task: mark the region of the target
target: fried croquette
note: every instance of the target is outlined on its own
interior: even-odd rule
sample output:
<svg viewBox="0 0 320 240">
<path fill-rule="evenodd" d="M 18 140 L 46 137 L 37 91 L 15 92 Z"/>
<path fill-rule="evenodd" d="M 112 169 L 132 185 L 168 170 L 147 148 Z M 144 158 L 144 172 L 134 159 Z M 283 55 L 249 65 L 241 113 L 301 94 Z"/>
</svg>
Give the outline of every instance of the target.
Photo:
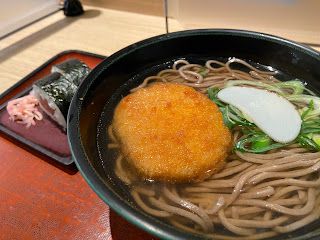
<svg viewBox="0 0 320 240">
<path fill-rule="evenodd" d="M 116 136 L 121 146 L 121 150 L 126 157 L 129 163 L 133 165 L 142 176 L 147 179 L 176 182 L 193 182 L 203 180 L 222 168 L 231 145 L 231 134 L 228 128 L 224 125 L 222 115 L 217 106 L 209 98 L 190 87 L 173 83 L 156 83 L 144 88 L 140 89 L 135 92 L 128 95 L 122 99 L 115 109 L 112 126 Z"/>
</svg>

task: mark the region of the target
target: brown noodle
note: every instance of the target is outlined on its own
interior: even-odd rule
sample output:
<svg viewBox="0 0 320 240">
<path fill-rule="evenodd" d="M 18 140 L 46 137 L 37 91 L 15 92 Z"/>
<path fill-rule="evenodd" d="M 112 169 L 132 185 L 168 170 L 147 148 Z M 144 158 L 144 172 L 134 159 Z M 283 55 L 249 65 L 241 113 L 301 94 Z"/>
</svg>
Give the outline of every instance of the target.
<svg viewBox="0 0 320 240">
<path fill-rule="evenodd" d="M 132 196 L 138 205 L 146 212 L 154 216 L 167 219 L 171 224 L 187 231 L 204 233 L 216 239 L 261 239 L 296 230 L 319 218 L 320 214 L 320 175 L 318 171 L 320 167 L 320 153 L 309 152 L 295 143 L 280 150 L 259 154 L 236 152 L 228 157 L 228 161 L 223 170 L 202 182 L 179 186 L 172 184 L 160 184 L 156 190 L 155 183 L 141 184 L 135 174 L 127 171 L 125 159 L 120 152 L 116 162 L 115 172 L 122 181 L 131 186 Z M 131 90 L 133 92 L 155 81 L 180 83 L 194 88 L 200 92 L 206 94 L 209 87 L 223 87 L 228 81 L 237 80 L 250 80 L 264 83 L 277 82 L 274 72 L 260 70 L 240 59 L 232 58 L 225 63 L 214 60 L 207 61 L 204 67 L 197 64 L 190 64 L 185 60 L 179 60 L 174 63 L 172 69 L 163 70 L 156 75 L 146 78 L 142 84 Z M 112 132 L 112 126 L 108 126 L 108 132 L 111 142 L 107 147 L 114 148 L 120 148 Z M 222 234 L 215 232 L 216 225 L 223 225 L 229 232 L 243 237 Z M 249 72 L 232 69 L 232 63 L 240 64 L 250 70 Z M 233 131 L 234 141 L 238 139 L 240 135 Z"/>
</svg>

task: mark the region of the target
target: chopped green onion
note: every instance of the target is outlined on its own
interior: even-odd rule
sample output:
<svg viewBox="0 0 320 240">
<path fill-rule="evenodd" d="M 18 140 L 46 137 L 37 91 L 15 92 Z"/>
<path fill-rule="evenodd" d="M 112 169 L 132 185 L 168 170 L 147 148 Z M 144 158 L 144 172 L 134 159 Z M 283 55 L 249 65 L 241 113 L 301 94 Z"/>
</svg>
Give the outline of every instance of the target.
<svg viewBox="0 0 320 240">
<path fill-rule="evenodd" d="M 320 98 L 315 96 L 308 95 L 302 94 L 298 94 L 300 95 L 290 95 L 286 96 L 287 100 L 291 101 L 292 102 L 308 104 L 312 101 L 313 101 L 313 105 L 316 107 L 319 107 L 320 105 Z"/>
<path fill-rule="evenodd" d="M 228 105 L 228 106 L 230 110 L 230 117 L 238 124 L 236 125 L 243 126 L 255 126 L 253 122 L 249 120 L 248 119 L 250 118 L 245 115 L 239 110 L 235 107 L 231 105 Z"/>
<path fill-rule="evenodd" d="M 304 119 L 310 112 L 314 110 L 314 102 L 315 101 L 311 100 L 308 105 L 307 110 L 304 111 L 301 115 L 301 119 Z"/>
<path fill-rule="evenodd" d="M 227 107 L 223 108 L 220 108 L 221 113 L 222 112 L 224 124 L 229 128 L 231 129 L 237 124 L 230 118 L 229 113 L 229 108 Z"/>
<path fill-rule="evenodd" d="M 259 153 L 263 153 L 268 151 L 286 146 L 286 144 L 278 143 L 272 141 L 267 135 L 263 134 L 259 134 L 257 135 L 249 136 L 245 136 L 240 139 L 235 145 L 235 149 L 242 152 Z"/>
<path fill-rule="evenodd" d="M 294 95 L 298 94 L 302 94 L 303 93 L 305 89 L 305 85 L 299 80 L 290 80 L 292 81 L 288 81 L 277 83 L 275 83 L 274 86 L 284 89 L 290 89 L 292 90 L 292 94 Z"/>
<path fill-rule="evenodd" d="M 251 148 L 254 150 L 260 150 L 265 148 L 271 144 L 272 140 L 267 136 L 262 136 L 259 138 L 257 138 L 257 140 L 251 144 Z"/>
<path fill-rule="evenodd" d="M 215 103 L 216 103 L 218 107 L 225 107 L 225 104 L 220 101 L 217 97 L 217 93 L 221 90 L 218 88 L 209 88 L 208 91 L 208 95 L 210 100 L 211 100 Z"/>
<path fill-rule="evenodd" d="M 297 139 L 298 143 L 303 147 L 311 150 L 320 151 L 320 145 L 319 145 L 311 138 L 309 137 L 311 136 L 305 135 L 299 135 Z"/>
<path fill-rule="evenodd" d="M 313 134 L 312 139 L 319 147 L 320 145 L 320 134 Z"/>
</svg>

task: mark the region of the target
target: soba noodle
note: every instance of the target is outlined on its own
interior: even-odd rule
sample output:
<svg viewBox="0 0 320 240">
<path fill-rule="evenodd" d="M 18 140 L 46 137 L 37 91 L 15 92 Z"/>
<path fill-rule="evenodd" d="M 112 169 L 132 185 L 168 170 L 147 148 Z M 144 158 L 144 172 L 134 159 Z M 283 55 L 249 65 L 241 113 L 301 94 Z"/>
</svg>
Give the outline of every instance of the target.
<svg viewBox="0 0 320 240">
<path fill-rule="evenodd" d="M 127 163 L 120 151 L 116 161 L 115 172 L 122 181 L 130 186 L 132 196 L 136 202 L 144 211 L 153 216 L 165 219 L 173 225 L 187 231 L 204 233 L 216 239 L 260 239 L 275 236 L 282 233 L 288 233 L 304 226 L 319 218 L 320 214 L 320 172 L 320 152 L 311 152 L 297 144 L 293 144 L 279 149 L 260 154 L 235 151 L 228 158 L 227 163 L 222 171 L 199 183 L 185 184 L 178 185 L 152 182 L 143 184 L 136 175 L 126 169 Z M 234 80 L 248 80 L 263 83 L 278 82 L 275 76 L 276 72 L 259 70 L 241 59 L 232 58 L 225 63 L 214 60 L 207 61 L 205 67 L 197 64 L 191 64 L 185 60 L 179 60 L 174 63 L 172 69 L 163 70 L 156 75 L 146 78 L 142 84 L 132 90 L 132 92 L 145 87 L 153 82 L 174 82 L 189 86 L 204 94 L 212 87 L 222 87 L 228 82 Z M 117 141 L 112 131 L 112 126 L 109 126 L 108 131 L 110 142 L 108 148 L 119 148 Z M 235 63 L 249 69 L 249 72 L 238 70 L 231 67 Z M 236 128 L 233 132 L 234 143 L 240 138 L 241 134 Z M 227 231 L 223 233 L 217 230 L 219 225 L 224 227 Z"/>
</svg>

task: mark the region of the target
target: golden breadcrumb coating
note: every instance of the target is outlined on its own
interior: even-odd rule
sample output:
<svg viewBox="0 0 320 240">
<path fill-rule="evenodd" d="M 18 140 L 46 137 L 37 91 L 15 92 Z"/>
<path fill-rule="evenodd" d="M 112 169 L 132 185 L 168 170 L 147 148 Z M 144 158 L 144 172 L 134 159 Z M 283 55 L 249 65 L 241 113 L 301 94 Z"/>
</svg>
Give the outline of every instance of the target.
<svg viewBox="0 0 320 240">
<path fill-rule="evenodd" d="M 231 145 L 231 133 L 224 124 L 222 115 L 215 103 L 204 95 L 187 86 L 173 83 L 155 83 L 150 86 L 138 90 L 124 97 L 116 107 L 112 124 L 116 136 L 120 142 L 122 151 L 129 161 L 138 171 L 144 178 L 148 179 L 181 182 L 192 182 L 204 179 L 221 169 L 226 158 Z"/>
</svg>

